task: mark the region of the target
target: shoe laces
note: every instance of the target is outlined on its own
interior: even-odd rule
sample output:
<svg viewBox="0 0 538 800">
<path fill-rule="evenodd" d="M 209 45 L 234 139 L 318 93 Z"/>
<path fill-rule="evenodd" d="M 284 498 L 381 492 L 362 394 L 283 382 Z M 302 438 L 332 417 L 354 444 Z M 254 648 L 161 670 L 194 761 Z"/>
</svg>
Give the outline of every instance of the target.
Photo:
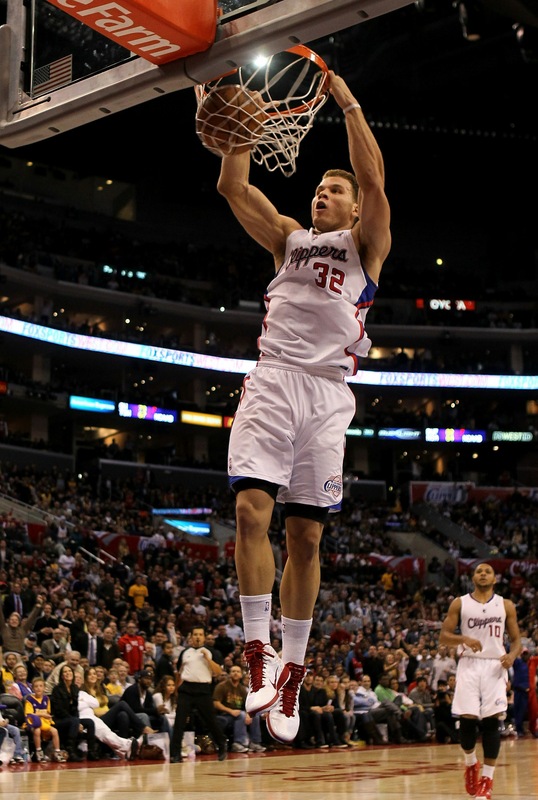
<svg viewBox="0 0 538 800">
<path fill-rule="evenodd" d="M 306 672 L 306 668 L 292 663 L 288 663 L 290 676 L 287 682 L 281 689 L 281 697 L 280 710 L 285 716 L 290 717 L 294 716 L 299 690 L 303 681 Z"/>
<path fill-rule="evenodd" d="M 275 658 L 274 654 L 264 649 L 264 644 L 259 640 L 255 640 L 246 644 L 244 655 L 249 667 L 250 683 L 251 691 L 255 692 L 261 689 L 265 683 L 265 669 L 266 663 L 265 658 Z"/>
</svg>

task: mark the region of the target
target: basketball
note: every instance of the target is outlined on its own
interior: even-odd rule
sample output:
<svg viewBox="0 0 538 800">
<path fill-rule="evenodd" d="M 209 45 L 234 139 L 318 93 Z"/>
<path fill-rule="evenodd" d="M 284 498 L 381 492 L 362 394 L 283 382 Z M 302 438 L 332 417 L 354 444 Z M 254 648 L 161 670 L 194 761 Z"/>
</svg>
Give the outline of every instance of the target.
<svg viewBox="0 0 538 800">
<path fill-rule="evenodd" d="M 219 156 L 240 153 L 250 150 L 262 134 L 264 123 L 269 115 L 254 101 L 252 96 L 237 85 L 222 85 L 214 88 L 208 93 L 199 105 L 196 116 L 196 132 L 206 148 Z"/>
</svg>

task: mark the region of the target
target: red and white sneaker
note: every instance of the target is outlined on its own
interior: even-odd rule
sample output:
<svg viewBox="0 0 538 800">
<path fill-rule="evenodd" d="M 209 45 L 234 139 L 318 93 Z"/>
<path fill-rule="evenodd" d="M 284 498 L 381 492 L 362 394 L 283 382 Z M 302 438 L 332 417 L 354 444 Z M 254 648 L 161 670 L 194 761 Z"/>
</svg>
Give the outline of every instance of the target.
<svg viewBox="0 0 538 800">
<path fill-rule="evenodd" d="M 491 800 L 492 796 L 492 785 L 493 783 L 491 778 L 483 776 L 480 780 L 477 788 L 477 792 L 475 796 L 476 800 Z"/>
<path fill-rule="evenodd" d="M 284 666 L 289 670 L 289 678 L 279 693 L 279 701 L 270 711 L 266 720 L 267 729 L 274 739 L 283 743 L 291 743 L 296 737 L 298 732 L 300 720 L 299 713 L 299 692 L 306 672 L 306 668 L 290 662 Z"/>
<path fill-rule="evenodd" d="M 481 764 L 477 761 L 474 765 L 465 767 L 465 789 L 470 796 L 475 797 L 478 788 L 479 782 Z"/>
<path fill-rule="evenodd" d="M 273 647 L 258 640 L 246 643 L 244 655 L 249 671 L 249 688 L 245 705 L 246 712 L 251 716 L 261 712 L 266 711 L 273 707 L 279 698 L 279 691 L 289 679 L 289 669 L 285 666 Z"/>
</svg>

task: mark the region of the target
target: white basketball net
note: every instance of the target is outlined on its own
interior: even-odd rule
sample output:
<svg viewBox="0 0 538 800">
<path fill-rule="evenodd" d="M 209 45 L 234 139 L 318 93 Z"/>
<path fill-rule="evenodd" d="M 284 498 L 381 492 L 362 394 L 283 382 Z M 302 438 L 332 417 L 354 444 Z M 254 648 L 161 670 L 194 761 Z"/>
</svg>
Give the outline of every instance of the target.
<svg viewBox="0 0 538 800">
<path fill-rule="evenodd" d="M 260 66 L 242 67 L 217 79 L 195 87 L 198 109 L 212 89 L 228 84 L 238 85 L 247 92 L 259 92 L 261 96 L 260 106 L 268 113 L 261 135 L 253 136 L 252 158 L 257 164 L 265 166 L 270 172 L 280 169 L 285 176 L 291 176 L 296 170 L 296 161 L 301 143 L 313 124 L 315 116 L 328 98 L 327 79 L 327 69 L 323 61 L 306 47 L 300 45 L 284 52 L 271 56 Z"/>
</svg>

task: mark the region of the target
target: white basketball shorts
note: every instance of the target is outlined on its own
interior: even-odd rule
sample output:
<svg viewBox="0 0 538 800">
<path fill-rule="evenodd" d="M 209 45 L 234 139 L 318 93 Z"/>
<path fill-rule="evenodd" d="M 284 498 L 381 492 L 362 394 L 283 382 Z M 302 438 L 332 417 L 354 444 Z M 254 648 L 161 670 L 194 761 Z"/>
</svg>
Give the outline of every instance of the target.
<svg viewBox="0 0 538 800">
<path fill-rule="evenodd" d="M 503 713 L 507 708 L 507 684 L 508 674 L 498 658 L 483 658 L 461 657 L 458 663 L 456 677 L 456 684 L 452 706 L 452 713 L 457 716 L 466 715 L 472 715 L 481 719 Z"/>
<path fill-rule="evenodd" d="M 278 502 L 298 503 L 339 510 L 343 493 L 343 477 L 342 473 L 346 431 L 355 413 L 355 397 L 345 380 L 313 375 L 293 369 L 259 365 L 245 377 L 243 392 L 232 426 L 229 444 L 228 473 L 232 484 L 234 477 L 256 478 L 279 485 Z"/>
</svg>

